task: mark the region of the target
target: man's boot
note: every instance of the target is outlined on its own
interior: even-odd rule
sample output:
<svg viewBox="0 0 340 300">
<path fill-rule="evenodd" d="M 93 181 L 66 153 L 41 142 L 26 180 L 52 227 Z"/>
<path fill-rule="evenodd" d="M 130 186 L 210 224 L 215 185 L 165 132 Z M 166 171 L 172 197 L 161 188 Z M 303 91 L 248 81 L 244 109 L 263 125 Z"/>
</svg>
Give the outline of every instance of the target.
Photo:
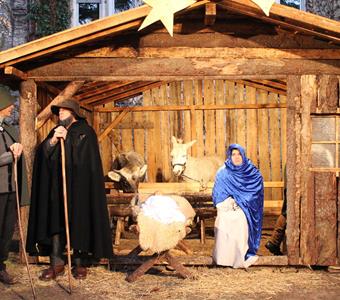
<svg viewBox="0 0 340 300">
<path fill-rule="evenodd" d="M 280 249 L 280 246 L 284 238 L 286 226 L 286 219 L 287 218 L 282 215 L 280 215 L 277 220 L 272 234 L 269 240 L 265 245 L 265 246 L 272 254 L 277 255 L 283 255 Z"/>
</svg>

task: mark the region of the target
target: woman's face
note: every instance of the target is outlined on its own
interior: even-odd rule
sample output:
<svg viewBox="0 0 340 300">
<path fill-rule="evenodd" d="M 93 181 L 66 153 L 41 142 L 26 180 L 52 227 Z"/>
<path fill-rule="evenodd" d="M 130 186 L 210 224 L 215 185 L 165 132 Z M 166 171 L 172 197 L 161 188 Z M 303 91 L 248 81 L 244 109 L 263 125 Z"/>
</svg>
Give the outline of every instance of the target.
<svg viewBox="0 0 340 300">
<path fill-rule="evenodd" d="M 241 154 L 238 149 L 233 149 L 231 155 L 231 160 L 234 165 L 237 166 L 241 165 L 243 163 L 243 159 Z"/>
</svg>

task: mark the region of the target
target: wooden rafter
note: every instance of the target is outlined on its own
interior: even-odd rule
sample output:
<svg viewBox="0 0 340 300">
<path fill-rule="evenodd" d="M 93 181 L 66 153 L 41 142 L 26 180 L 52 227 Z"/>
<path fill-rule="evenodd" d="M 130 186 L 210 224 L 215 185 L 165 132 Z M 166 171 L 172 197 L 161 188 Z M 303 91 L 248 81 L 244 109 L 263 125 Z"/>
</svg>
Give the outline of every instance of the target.
<svg viewBox="0 0 340 300">
<path fill-rule="evenodd" d="M 337 43 L 340 43 L 340 29 L 339 22 L 323 17 L 311 14 L 285 6 L 276 4 L 273 5 L 270 12 L 270 17 L 265 16 L 261 9 L 254 3 L 248 0 L 222 0 L 217 2 L 219 6 L 226 8 L 231 11 L 247 15 L 273 24 L 280 25 L 287 28 L 311 35 L 314 35 L 327 40 L 331 40 Z"/>
<path fill-rule="evenodd" d="M 69 83 L 63 91 L 57 96 L 52 100 L 52 102 L 47 105 L 39 114 L 36 118 L 36 130 L 43 126 L 44 124 L 52 114 L 51 111 L 51 106 L 59 104 L 59 103 L 68 98 L 73 96 L 77 91 L 84 83 L 84 81 L 76 81 Z"/>
<path fill-rule="evenodd" d="M 75 99 L 79 101 L 82 101 L 82 103 L 86 103 L 84 101 L 89 99 L 89 98 L 109 92 L 115 89 L 117 89 L 126 86 L 133 82 L 126 82 L 119 81 L 111 83 L 110 83 L 98 87 L 94 85 L 90 90 L 83 92 L 81 89 L 74 97 Z"/>
<path fill-rule="evenodd" d="M 125 91 L 112 97 L 96 102 L 95 105 L 102 105 L 111 102 L 115 102 L 123 100 L 139 95 L 145 91 L 155 88 L 156 88 L 164 84 L 166 84 L 166 82 L 158 81 L 154 82 L 152 82 L 145 85 L 142 85 L 131 90 Z"/>
<path fill-rule="evenodd" d="M 104 37 L 109 36 L 134 28 L 138 28 L 142 24 L 142 19 L 148 15 L 151 8 L 147 4 L 139 7 L 111 16 L 91 22 L 91 23 L 69 29 L 40 39 L 0 52 L 0 67 L 8 66 L 19 62 L 26 61 L 32 58 L 39 57 L 59 51 L 77 45 L 99 39 Z M 189 11 L 210 2 L 210 0 L 200 0 L 184 10 Z"/>
</svg>

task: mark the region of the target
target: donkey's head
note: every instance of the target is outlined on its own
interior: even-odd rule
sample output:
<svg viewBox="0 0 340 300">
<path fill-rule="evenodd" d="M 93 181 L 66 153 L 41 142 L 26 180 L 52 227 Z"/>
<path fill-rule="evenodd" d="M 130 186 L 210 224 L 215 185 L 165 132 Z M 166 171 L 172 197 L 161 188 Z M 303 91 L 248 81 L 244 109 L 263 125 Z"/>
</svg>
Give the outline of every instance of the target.
<svg viewBox="0 0 340 300">
<path fill-rule="evenodd" d="M 188 149 L 197 141 L 195 140 L 185 144 L 180 141 L 178 141 L 173 135 L 172 140 L 172 150 L 170 154 L 171 156 L 171 162 L 172 168 L 174 175 L 178 177 L 182 175 L 185 169 L 188 157 Z"/>
</svg>

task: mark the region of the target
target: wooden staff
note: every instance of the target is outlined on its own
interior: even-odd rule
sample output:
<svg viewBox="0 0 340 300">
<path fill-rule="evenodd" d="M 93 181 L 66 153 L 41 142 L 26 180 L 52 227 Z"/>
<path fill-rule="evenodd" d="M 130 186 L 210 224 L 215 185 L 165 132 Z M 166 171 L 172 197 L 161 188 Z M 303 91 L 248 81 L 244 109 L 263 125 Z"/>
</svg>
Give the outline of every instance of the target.
<svg viewBox="0 0 340 300">
<path fill-rule="evenodd" d="M 18 220 L 18 224 L 20 237 L 22 248 L 22 249 L 24 256 L 27 270 L 31 288 L 34 300 L 35 298 L 36 300 L 36 295 L 34 286 L 31 275 L 27 256 L 26 249 L 25 241 L 24 241 L 22 225 L 20 209 L 19 192 L 18 187 L 17 168 L 17 157 L 14 157 L 14 177 L 16 193 L 17 214 Z"/>
<path fill-rule="evenodd" d="M 70 239 L 69 230 L 68 209 L 67 193 L 66 176 L 66 163 L 65 148 L 64 139 L 60 137 L 61 148 L 62 168 L 63 189 L 64 207 L 65 222 L 66 236 L 67 248 L 68 268 L 69 289 L 69 291 L 70 295 L 72 293 L 71 278 L 71 254 Z"/>
</svg>

